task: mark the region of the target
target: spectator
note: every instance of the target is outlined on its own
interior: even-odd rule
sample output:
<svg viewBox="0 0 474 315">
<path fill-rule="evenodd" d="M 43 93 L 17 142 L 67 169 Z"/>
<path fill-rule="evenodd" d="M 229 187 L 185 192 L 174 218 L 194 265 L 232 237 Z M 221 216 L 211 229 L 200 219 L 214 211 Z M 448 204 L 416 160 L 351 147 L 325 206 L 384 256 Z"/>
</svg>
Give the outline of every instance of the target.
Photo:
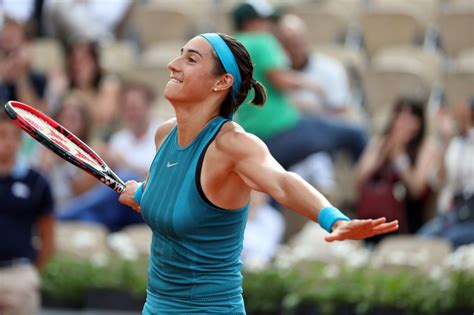
<svg viewBox="0 0 474 315">
<path fill-rule="evenodd" d="M 153 91 L 144 84 L 134 83 L 130 83 L 124 87 L 120 97 L 122 104 L 120 112 L 125 128 L 112 135 L 110 142 L 110 147 L 111 155 L 116 161 L 116 166 L 121 169 L 127 169 L 135 173 L 137 177 L 145 177 L 149 167 L 155 155 L 156 151 L 154 144 L 155 130 L 161 122 L 153 120 L 151 110 L 155 97 Z M 134 151 L 134 155 L 129 153 Z"/>
<path fill-rule="evenodd" d="M 336 60 L 328 56 L 321 53 L 311 53 L 311 48 L 307 40 L 307 32 L 305 24 L 300 18 L 295 15 L 285 15 L 280 20 L 277 27 L 276 35 L 286 52 L 290 60 L 292 69 L 300 72 L 310 80 L 316 82 L 321 88 L 321 93 L 315 93 L 302 89 L 297 89 L 290 92 L 290 98 L 295 105 L 302 111 L 309 114 L 321 116 L 339 114 L 340 116 L 349 114 L 350 92 L 348 80 L 346 72 L 342 64 Z"/>
<path fill-rule="evenodd" d="M 1 206 L 0 217 L 0 313 L 5 315 L 28 314 L 37 314 L 40 303 L 40 283 L 37 268 L 42 268 L 47 262 L 53 251 L 53 231 L 54 227 L 53 210 L 53 201 L 49 185 L 46 179 L 19 159 L 17 155 L 21 142 L 22 134 L 20 129 L 12 123 L 4 111 L 0 111 L 0 202 Z M 39 238 L 40 244 L 39 250 L 34 249 L 33 242 L 36 233 Z"/>
<path fill-rule="evenodd" d="M 433 158 L 435 149 L 425 136 L 425 124 L 424 103 L 411 99 L 401 99 L 395 104 L 391 118 L 385 131 L 382 135 L 375 135 L 371 140 L 356 168 L 355 179 L 359 194 L 356 211 L 360 218 L 366 218 L 374 216 L 386 216 L 387 220 L 398 219 L 400 223 L 400 232 L 413 233 L 422 225 L 425 205 L 431 190 L 429 184 L 432 170 L 436 162 Z M 380 237 L 371 240 L 377 242 Z"/>
<path fill-rule="evenodd" d="M 60 211 L 65 204 L 73 198 L 89 190 L 92 186 L 96 184 L 96 179 L 58 156 L 45 148 L 41 148 L 40 167 L 48 174 L 51 181 L 52 190 L 56 201 L 58 211 Z M 72 92 L 64 98 L 60 108 L 53 118 L 86 143 L 89 143 L 90 137 L 91 116 L 88 109 L 89 107 L 79 93 Z"/>
<path fill-rule="evenodd" d="M 84 0 L 80 1 L 70 0 L 45 0 L 44 6 L 45 26 L 48 35 L 59 38 L 64 42 L 68 42 L 73 38 L 85 38 L 91 40 L 95 40 L 114 39 L 114 33 L 121 22 L 126 16 L 133 2 L 129 0 L 117 0 L 112 3 L 107 1 L 99 0 Z"/>
<path fill-rule="evenodd" d="M 285 95 L 288 91 L 303 88 L 314 93 L 321 94 L 322 90 L 320 86 L 309 80 L 300 73 L 289 69 L 285 52 L 271 32 L 273 24 L 270 18 L 274 16 L 274 10 L 264 1 L 244 2 L 233 9 L 233 15 L 235 26 L 238 32 L 235 37 L 242 42 L 249 52 L 255 65 L 254 70 L 254 77 L 266 87 L 267 93 L 267 101 L 264 107 L 257 107 L 247 104 L 243 104 L 237 113 L 237 120 L 247 131 L 260 137 L 267 145 L 271 153 L 283 167 L 288 168 L 312 154 L 320 151 L 333 152 L 342 149 L 349 150 L 354 160 L 358 159 L 366 143 L 365 134 L 360 127 L 350 126 L 338 120 L 312 116 L 301 117 L 297 108 L 291 104 Z M 249 99 L 254 96 L 250 94 Z"/>
<path fill-rule="evenodd" d="M 67 53 L 67 80 L 70 90 L 77 90 L 85 97 L 87 104 L 89 104 L 93 122 L 92 127 L 93 132 L 92 136 L 107 139 L 113 130 L 113 126 L 115 122 L 120 85 L 117 80 L 105 76 L 99 64 L 99 53 L 97 43 L 89 41 L 83 41 L 79 40 L 73 42 L 68 46 Z M 66 94 L 67 90 L 61 93 Z"/>
<path fill-rule="evenodd" d="M 47 109 L 44 99 L 47 86 L 47 79 L 43 74 L 35 71 L 31 68 L 32 56 L 31 49 L 26 30 L 25 24 L 24 24 L 6 16 L 4 20 L 3 28 L 0 29 L 0 102 L 3 104 L 10 100 L 15 100 L 23 102 L 35 107 L 43 111 Z"/>
<path fill-rule="evenodd" d="M 440 197 L 440 208 L 442 212 L 436 217 L 421 228 L 419 235 L 430 237 L 440 237 L 448 240 L 452 242 L 453 246 L 458 247 L 467 244 L 474 243 L 474 97 L 468 102 L 462 102 L 457 104 L 454 108 L 454 117 L 457 123 L 459 134 L 452 139 L 449 143 L 445 157 L 445 163 L 440 173 L 440 177 L 445 179 L 445 185 L 442 193 Z"/>
</svg>

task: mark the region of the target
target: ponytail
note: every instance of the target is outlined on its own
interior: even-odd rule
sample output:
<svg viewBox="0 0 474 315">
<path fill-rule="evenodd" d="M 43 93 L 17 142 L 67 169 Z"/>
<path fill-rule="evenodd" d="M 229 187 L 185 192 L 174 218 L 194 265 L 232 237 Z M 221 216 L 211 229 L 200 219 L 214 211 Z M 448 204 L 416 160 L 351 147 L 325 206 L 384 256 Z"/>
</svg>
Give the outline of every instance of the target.
<svg viewBox="0 0 474 315">
<path fill-rule="evenodd" d="M 265 104 L 267 95 L 266 94 L 266 90 L 264 86 L 259 82 L 253 79 L 251 83 L 255 93 L 251 103 L 258 106 L 262 106 Z"/>
<path fill-rule="evenodd" d="M 239 107 L 246 99 L 250 90 L 253 88 L 255 93 L 251 103 L 258 106 L 263 106 L 266 100 L 266 91 L 263 85 L 259 82 L 253 79 L 253 66 L 251 58 L 245 47 L 236 39 L 224 34 L 218 33 L 228 46 L 237 62 L 241 76 L 241 84 L 239 93 L 236 95 L 229 93 L 221 106 L 221 110 L 220 114 L 225 117 L 229 117 L 237 111 Z M 223 65 L 218 56 L 214 53 L 216 62 L 214 72 L 217 75 L 221 75 L 227 73 Z"/>
</svg>

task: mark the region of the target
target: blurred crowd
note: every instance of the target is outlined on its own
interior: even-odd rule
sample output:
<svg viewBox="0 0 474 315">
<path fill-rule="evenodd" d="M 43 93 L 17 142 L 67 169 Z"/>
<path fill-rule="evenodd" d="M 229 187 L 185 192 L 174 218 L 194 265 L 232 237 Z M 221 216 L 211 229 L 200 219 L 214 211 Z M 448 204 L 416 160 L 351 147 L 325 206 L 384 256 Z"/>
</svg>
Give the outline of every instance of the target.
<svg viewBox="0 0 474 315">
<path fill-rule="evenodd" d="M 400 220 L 400 234 L 416 234 L 422 237 L 443 238 L 456 247 L 474 242 L 474 39 L 454 58 L 442 33 L 430 24 L 421 42 L 410 38 L 411 47 L 394 39 L 392 47 L 375 52 L 364 23 L 353 16 L 343 37 L 326 46 L 314 40 L 321 31 L 313 29 L 302 8 L 308 5 L 307 13 L 315 12 L 314 19 L 322 18 L 336 2 L 364 7 L 362 15 L 372 13 L 382 0 L 286 1 L 192 1 L 64 0 L 2 0 L 0 4 L 0 104 L 15 100 L 33 106 L 51 116 L 87 143 L 124 179 L 143 180 L 155 155 L 154 132 L 160 123 L 173 114 L 161 93 L 170 75 L 166 65 L 188 38 L 205 31 L 226 32 L 236 36 L 248 48 L 255 66 L 254 78 L 265 85 L 268 94 L 267 103 L 262 109 L 243 105 L 237 113 L 236 121 L 263 140 L 277 160 L 286 168 L 302 176 L 353 218 L 383 217 Z M 2 271 L 26 260 L 42 266 L 54 249 L 54 222 L 76 221 L 100 224 L 111 233 L 142 222 L 140 215 L 118 203 L 116 193 L 24 135 L 2 114 L 0 119 L 0 308 L 14 300 L 2 301 L 3 279 L 13 274 Z M 249 217 L 242 256 L 244 263 L 265 264 L 272 260 L 279 244 L 287 242 L 303 225 L 268 196 L 255 192 Z M 412 63 L 421 53 L 434 54 L 440 61 L 439 72 L 467 72 L 462 84 L 468 88 L 455 95 L 442 80 L 430 80 L 429 93 L 412 93 L 423 89 L 423 82 L 412 81 L 415 72 L 424 70 L 424 63 Z M 160 10 L 176 21 L 197 6 L 196 15 L 216 15 L 215 21 L 204 18 L 190 29 L 185 22 L 166 24 L 171 20 L 148 17 Z M 434 1 L 437 14 L 451 10 L 446 2 L 458 3 L 474 29 L 474 7 L 467 1 Z M 39 282 L 31 269 L 26 275 L 34 288 Z M 367 241 L 368 246 L 375 246 L 382 238 L 375 237 Z M 380 73 L 393 76 L 397 81 L 375 76 Z M 457 69 L 457 57 L 463 55 L 463 64 Z M 408 70 L 400 60 L 412 60 Z M 164 33 L 163 40 L 153 37 Z M 467 30 L 459 30 L 460 37 Z"/>
</svg>

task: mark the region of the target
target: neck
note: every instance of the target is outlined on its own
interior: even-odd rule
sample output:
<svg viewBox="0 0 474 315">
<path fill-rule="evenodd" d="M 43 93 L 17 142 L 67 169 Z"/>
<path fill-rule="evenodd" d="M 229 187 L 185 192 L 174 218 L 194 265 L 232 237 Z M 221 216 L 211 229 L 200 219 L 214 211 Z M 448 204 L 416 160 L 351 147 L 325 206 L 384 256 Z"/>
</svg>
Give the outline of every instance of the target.
<svg viewBox="0 0 474 315">
<path fill-rule="evenodd" d="M 135 137 L 136 138 L 138 139 L 142 137 L 146 134 L 149 127 L 150 122 L 147 120 L 140 124 L 138 124 L 132 128 L 132 132 Z"/>
<path fill-rule="evenodd" d="M 219 115 L 219 108 L 215 108 L 210 106 L 205 106 L 201 103 L 200 105 L 189 107 L 174 106 L 177 120 L 178 143 L 180 147 L 184 147 L 190 144 L 205 127 L 208 123 Z"/>
<path fill-rule="evenodd" d="M 296 62 L 292 65 L 294 70 L 300 71 L 302 70 L 308 65 L 309 61 L 309 55 L 305 55 L 303 58 L 297 59 L 296 58 Z"/>
</svg>

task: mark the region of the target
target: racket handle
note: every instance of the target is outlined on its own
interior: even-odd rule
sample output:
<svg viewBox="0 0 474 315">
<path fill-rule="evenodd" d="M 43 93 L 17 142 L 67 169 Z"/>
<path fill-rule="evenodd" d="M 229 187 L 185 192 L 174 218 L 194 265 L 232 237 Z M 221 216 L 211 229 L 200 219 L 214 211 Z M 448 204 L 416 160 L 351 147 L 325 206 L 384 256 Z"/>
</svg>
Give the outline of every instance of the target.
<svg viewBox="0 0 474 315">
<path fill-rule="evenodd" d="M 125 188 L 125 183 L 119 178 L 116 180 L 109 177 L 110 178 L 101 178 L 100 181 L 118 193 L 122 193 Z"/>
</svg>

